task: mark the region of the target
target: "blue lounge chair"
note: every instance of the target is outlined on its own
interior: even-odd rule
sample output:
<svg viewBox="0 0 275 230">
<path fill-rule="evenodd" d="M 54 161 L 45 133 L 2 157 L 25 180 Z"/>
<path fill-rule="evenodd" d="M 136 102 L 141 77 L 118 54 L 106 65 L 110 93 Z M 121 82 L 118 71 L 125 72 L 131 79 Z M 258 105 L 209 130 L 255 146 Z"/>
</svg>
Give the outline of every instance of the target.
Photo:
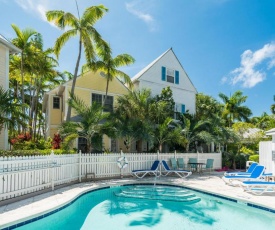
<svg viewBox="0 0 275 230">
<path fill-rule="evenodd" d="M 262 179 L 264 172 L 265 169 L 264 166 L 260 165 L 257 165 L 253 171 L 250 175 L 246 175 L 228 176 L 223 176 L 223 178 L 222 178 L 225 182 L 226 183 L 233 186 L 238 185 L 240 185 L 240 182 L 245 181 L 254 180 L 262 180 Z"/>
<path fill-rule="evenodd" d="M 224 176 L 233 176 L 242 175 L 240 176 L 244 175 L 248 175 L 249 176 L 253 171 L 258 164 L 258 163 L 255 162 L 251 164 L 249 168 L 248 168 L 246 172 L 226 172 L 225 171 Z"/>
<path fill-rule="evenodd" d="M 164 168 L 164 171 L 161 172 L 161 175 L 166 176 L 172 173 L 174 173 L 180 177 L 183 178 L 185 178 L 191 175 L 192 173 L 191 171 L 183 170 L 174 170 L 170 169 L 166 161 L 162 160 L 162 164 Z"/>
<path fill-rule="evenodd" d="M 160 176 L 160 173 L 158 169 L 160 164 L 160 161 L 158 160 L 156 160 L 152 165 L 151 169 L 147 169 L 135 170 L 132 171 L 132 175 L 138 177 L 138 178 L 142 178 L 148 174 L 151 175 L 155 175 L 156 177 Z"/>
<path fill-rule="evenodd" d="M 262 195 L 264 193 L 271 192 L 275 192 L 275 182 L 261 181 L 244 181 L 241 185 L 244 190 L 244 191 L 249 192 L 256 195 Z"/>
</svg>

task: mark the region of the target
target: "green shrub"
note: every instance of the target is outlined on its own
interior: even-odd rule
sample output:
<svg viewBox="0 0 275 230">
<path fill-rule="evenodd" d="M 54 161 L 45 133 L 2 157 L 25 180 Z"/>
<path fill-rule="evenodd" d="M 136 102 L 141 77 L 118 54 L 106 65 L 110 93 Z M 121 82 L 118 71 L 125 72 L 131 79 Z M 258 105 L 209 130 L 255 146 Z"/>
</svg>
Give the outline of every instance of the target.
<svg viewBox="0 0 275 230">
<path fill-rule="evenodd" d="M 255 155 L 250 155 L 249 157 L 249 161 L 259 162 L 259 155 L 257 154 Z"/>
<path fill-rule="evenodd" d="M 4 157 L 19 156 L 33 156 L 46 155 L 50 155 L 52 150 L 53 149 L 46 149 L 42 150 L 38 149 L 34 149 L 32 150 L 0 150 L 0 157 Z M 66 154 L 74 154 L 77 152 L 74 150 L 67 151 L 58 149 L 53 151 L 55 155 Z"/>
</svg>

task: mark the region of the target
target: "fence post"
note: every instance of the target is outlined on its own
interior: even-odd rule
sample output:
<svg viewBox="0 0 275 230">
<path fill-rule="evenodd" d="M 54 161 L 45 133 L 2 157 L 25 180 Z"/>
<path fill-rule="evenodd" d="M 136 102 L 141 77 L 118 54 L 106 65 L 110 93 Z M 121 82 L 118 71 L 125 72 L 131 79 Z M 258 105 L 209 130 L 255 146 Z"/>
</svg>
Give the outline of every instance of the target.
<svg viewBox="0 0 275 230">
<path fill-rule="evenodd" d="M 82 177 L 81 179 L 82 175 L 80 174 L 82 174 L 81 169 L 82 165 L 81 158 L 82 153 L 80 149 L 79 151 L 79 182 L 81 182 Z"/>
<path fill-rule="evenodd" d="M 174 157 L 176 160 L 176 149 L 174 152 Z"/>
<path fill-rule="evenodd" d="M 120 168 L 120 178 L 123 178 L 123 168 Z M 120 157 L 123 157 L 123 153 L 122 148 L 120 152 Z"/>
<path fill-rule="evenodd" d="M 159 150 L 157 150 L 157 160 L 159 160 Z"/>
<path fill-rule="evenodd" d="M 54 189 L 54 176 L 55 178 L 54 171 L 54 152 L 55 151 L 51 150 L 50 160 L 51 158 L 50 162 L 51 172 L 51 182 L 52 192 Z"/>
</svg>

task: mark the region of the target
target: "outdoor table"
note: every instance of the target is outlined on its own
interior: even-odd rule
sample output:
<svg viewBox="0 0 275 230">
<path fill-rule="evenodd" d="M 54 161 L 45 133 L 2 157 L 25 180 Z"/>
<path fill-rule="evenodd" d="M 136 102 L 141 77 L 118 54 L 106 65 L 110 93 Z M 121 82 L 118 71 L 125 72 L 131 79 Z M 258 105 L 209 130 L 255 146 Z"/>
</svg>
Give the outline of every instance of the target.
<svg viewBox="0 0 275 230">
<path fill-rule="evenodd" d="M 202 174 L 202 166 L 207 164 L 204 163 L 188 163 L 188 166 L 189 164 L 191 168 L 192 165 L 195 166 L 197 173 Z"/>
</svg>

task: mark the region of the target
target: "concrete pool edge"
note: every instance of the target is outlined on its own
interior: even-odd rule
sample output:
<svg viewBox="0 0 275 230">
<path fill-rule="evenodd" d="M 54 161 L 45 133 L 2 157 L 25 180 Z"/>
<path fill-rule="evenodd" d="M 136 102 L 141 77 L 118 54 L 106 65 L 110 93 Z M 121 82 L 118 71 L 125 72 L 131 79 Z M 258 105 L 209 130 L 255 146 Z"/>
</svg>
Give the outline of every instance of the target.
<svg viewBox="0 0 275 230">
<path fill-rule="evenodd" d="M 200 189 L 195 187 L 191 185 L 186 185 L 185 183 L 181 184 L 177 184 L 170 181 L 169 182 L 161 181 L 163 182 L 147 181 L 142 181 L 138 180 L 128 181 L 121 180 L 116 182 L 108 181 L 103 184 L 90 184 L 85 188 L 83 190 L 73 194 L 73 196 L 68 199 L 64 202 L 52 207 L 36 213 L 32 215 L 26 216 L 23 218 L 19 218 L 13 221 L 10 221 L 1 225 L 0 224 L 0 228 L 5 230 L 12 229 L 43 218 L 56 212 L 66 207 L 74 202 L 79 198 L 87 193 L 98 190 L 103 189 L 114 187 L 126 186 L 133 185 L 150 185 L 154 184 L 161 185 L 176 187 L 180 187 L 185 188 L 199 192 L 209 195 L 214 196 L 231 201 L 236 202 L 242 202 L 249 206 L 270 212 L 275 214 L 275 210 L 271 207 L 268 207 L 262 204 L 256 202 L 252 202 L 245 199 L 228 196 L 223 194 L 211 191 Z M 67 191 L 71 191 L 70 187 Z M 186 182 L 185 180 L 181 182 Z M 48 199 L 52 196 L 49 196 Z M 58 194 L 58 190 L 57 191 Z"/>
</svg>

